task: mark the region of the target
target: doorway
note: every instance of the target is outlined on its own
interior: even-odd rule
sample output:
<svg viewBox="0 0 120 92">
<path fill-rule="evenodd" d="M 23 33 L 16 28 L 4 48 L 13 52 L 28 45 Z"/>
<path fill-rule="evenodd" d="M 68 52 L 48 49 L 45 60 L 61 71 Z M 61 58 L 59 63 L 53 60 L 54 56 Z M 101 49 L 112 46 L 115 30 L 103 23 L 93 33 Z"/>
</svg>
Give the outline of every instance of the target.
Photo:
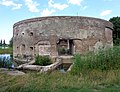
<svg viewBox="0 0 120 92">
<path fill-rule="evenodd" d="M 59 39 L 58 44 L 57 42 L 58 51 L 58 55 L 73 55 L 73 45 L 74 47 L 73 40 L 71 39 Z"/>
</svg>

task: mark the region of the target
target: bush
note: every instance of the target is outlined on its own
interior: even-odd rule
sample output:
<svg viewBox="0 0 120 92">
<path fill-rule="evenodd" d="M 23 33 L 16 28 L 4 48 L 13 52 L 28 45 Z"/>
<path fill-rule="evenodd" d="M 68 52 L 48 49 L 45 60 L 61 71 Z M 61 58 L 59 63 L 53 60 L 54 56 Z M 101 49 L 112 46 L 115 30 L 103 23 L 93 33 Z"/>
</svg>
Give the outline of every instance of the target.
<svg viewBox="0 0 120 92">
<path fill-rule="evenodd" d="M 35 58 L 35 63 L 33 64 L 38 65 L 44 66 L 49 65 L 52 63 L 52 62 L 50 58 L 48 57 L 50 56 L 43 56 L 37 55 Z"/>
<path fill-rule="evenodd" d="M 70 54 L 70 50 L 66 48 L 59 48 L 58 51 L 60 55 L 66 55 L 64 54 L 69 55 Z"/>
<path fill-rule="evenodd" d="M 81 73 L 79 72 L 83 70 L 81 70 L 82 65 L 81 67 L 82 64 L 80 63 L 83 63 L 81 58 L 80 54 L 76 54 L 76 56 L 75 54 L 73 58 L 74 64 L 71 71 L 74 75 L 75 74 L 79 75 Z"/>
<path fill-rule="evenodd" d="M 90 70 L 95 70 L 93 69 L 102 71 L 107 70 L 111 70 L 120 69 L 120 46 L 116 46 L 110 49 L 105 50 L 101 50 L 97 53 L 87 53 L 87 54 L 83 56 L 84 55 L 80 55 L 78 54 L 74 56 L 73 61 L 74 62 L 73 67 L 71 71 L 73 74 L 77 74 L 78 76 L 78 74 L 88 72 Z"/>
</svg>

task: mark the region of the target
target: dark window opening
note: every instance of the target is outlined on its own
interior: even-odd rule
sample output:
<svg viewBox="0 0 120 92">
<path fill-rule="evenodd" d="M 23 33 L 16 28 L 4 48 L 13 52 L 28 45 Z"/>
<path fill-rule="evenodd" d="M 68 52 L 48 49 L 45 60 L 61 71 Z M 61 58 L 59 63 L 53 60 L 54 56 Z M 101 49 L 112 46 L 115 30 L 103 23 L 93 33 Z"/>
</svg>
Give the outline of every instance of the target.
<svg viewBox="0 0 120 92">
<path fill-rule="evenodd" d="M 21 34 L 24 35 L 24 33 Z"/>
<path fill-rule="evenodd" d="M 30 32 L 30 36 L 33 36 L 33 32 Z"/>
<path fill-rule="evenodd" d="M 20 47 L 17 47 L 17 51 L 19 48 Z"/>
<path fill-rule="evenodd" d="M 25 50 L 25 44 L 22 44 L 22 50 Z"/>
<path fill-rule="evenodd" d="M 31 52 L 33 49 L 33 47 L 30 47 Z"/>
<path fill-rule="evenodd" d="M 72 55 L 73 53 L 73 40 L 69 39 L 60 39 L 58 43 L 57 42 L 58 50 L 58 54 L 61 55 Z"/>
</svg>

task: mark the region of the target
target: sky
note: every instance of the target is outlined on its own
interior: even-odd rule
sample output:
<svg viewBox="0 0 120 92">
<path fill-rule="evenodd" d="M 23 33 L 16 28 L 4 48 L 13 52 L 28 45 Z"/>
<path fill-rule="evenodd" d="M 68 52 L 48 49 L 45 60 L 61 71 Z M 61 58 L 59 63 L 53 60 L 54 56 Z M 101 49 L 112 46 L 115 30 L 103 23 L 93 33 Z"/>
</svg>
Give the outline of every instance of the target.
<svg viewBox="0 0 120 92">
<path fill-rule="evenodd" d="M 8 44 L 13 35 L 13 27 L 14 23 L 15 23 L 19 21 L 31 18 L 39 17 L 52 16 L 81 16 L 92 17 L 99 18 L 107 20 L 111 19 L 109 18 L 120 16 L 120 0 L 0 0 L 0 40 L 5 40 Z"/>
</svg>

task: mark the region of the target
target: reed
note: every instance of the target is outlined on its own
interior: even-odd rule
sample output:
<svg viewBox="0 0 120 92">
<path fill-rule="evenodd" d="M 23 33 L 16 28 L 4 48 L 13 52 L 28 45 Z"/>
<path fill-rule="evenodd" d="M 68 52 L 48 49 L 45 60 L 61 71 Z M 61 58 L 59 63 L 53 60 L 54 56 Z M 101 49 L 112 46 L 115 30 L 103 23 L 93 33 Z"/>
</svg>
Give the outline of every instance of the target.
<svg viewBox="0 0 120 92">
<path fill-rule="evenodd" d="M 120 69 L 120 46 L 116 46 L 110 49 L 102 50 L 101 50 L 96 53 L 88 53 L 83 56 L 83 55 L 78 54 L 74 56 L 73 60 L 74 64 L 71 72 L 74 74 L 78 74 L 87 72 L 91 70 L 95 70 L 93 69 L 102 71 L 115 70 Z"/>
</svg>

